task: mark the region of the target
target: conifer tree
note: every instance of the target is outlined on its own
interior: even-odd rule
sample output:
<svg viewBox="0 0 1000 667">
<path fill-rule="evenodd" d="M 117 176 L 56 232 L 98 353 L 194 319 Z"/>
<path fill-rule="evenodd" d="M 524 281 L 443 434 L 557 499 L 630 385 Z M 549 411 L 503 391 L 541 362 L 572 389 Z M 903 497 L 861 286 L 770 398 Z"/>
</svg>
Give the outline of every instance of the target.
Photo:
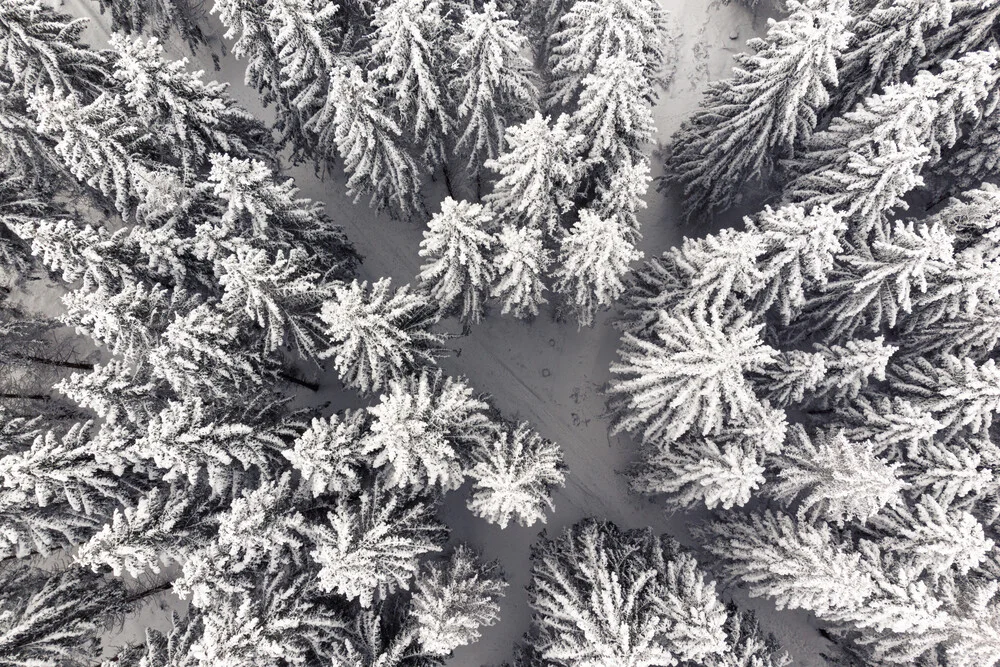
<svg viewBox="0 0 1000 667">
<path fill-rule="evenodd" d="M 505 149 L 497 159 L 488 161 L 485 166 L 499 174 L 500 178 L 495 184 L 492 192 L 485 197 L 498 218 L 513 224 L 540 229 L 552 233 L 560 227 L 560 217 L 571 207 L 579 176 L 578 154 L 585 140 L 581 135 L 569 133 L 569 117 L 561 115 L 552 126 L 548 119 L 537 113 L 520 125 L 508 127 L 505 134 Z"/>
<path fill-rule="evenodd" d="M 443 344 L 443 337 L 429 330 L 440 316 L 439 309 L 424 296 L 410 292 L 407 284 L 392 293 L 389 279 L 381 279 L 369 288 L 368 284 L 355 281 L 348 285 L 334 285 L 332 298 L 324 303 L 320 314 L 331 346 L 322 356 L 334 358 L 334 366 L 343 382 L 366 393 L 386 386 L 389 380 L 399 378 L 433 361 L 434 354 Z"/>
<path fill-rule="evenodd" d="M 500 300 L 502 305 L 502 315 L 511 311 L 516 318 L 524 319 L 538 315 L 538 306 L 548 301 L 541 295 L 546 288 L 542 280 L 549 266 L 551 259 L 549 252 L 544 248 L 541 229 L 531 227 L 517 228 L 508 223 L 501 230 L 497 238 L 497 252 L 494 259 L 494 270 L 496 278 L 491 294 Z"/>
<path fill-rule="evenodd" d="M 610 3 L 585 0 L 573 3 L 558 21 L 558 31 L 550 37 L 550 55 L 548 64 L 551 71 L 551 79 L 547 95 L 552 105 L 568 105 L 581 91 L 584 79 L 595 72 L 601 57 L 628 59 L 639 65 L 642 81 L 649 84 L 659 68 L 663 57 L 663 14 L 659 4 L 650 0 L 614 0 Z"/>
<path fill-rule="evenodd" d="M 370 431 L 361 443 L 363 453 L 370 457 L 372 467 L 385 469 L 386 485 L 411 488 L 417 491 L 439 487 L 445 491 L 454 490 L 462 484 L 470 450 L 475 447 L 483 447 L 495 430 L 485 415 L 487 404 L 475 396 L 463 380 L 424 370 L 420 375 L 389 381 L 387 390 L 379 404 L 367 409 L 372 418 Z"/>
<path fill-rule="evenodd" d="M 421 167 L 409 153 L 399 124 L 382 110 L 374 85 L 358 66 L 337 69 L 331 82 L 330 95 L 338 100 L 334 122 L 335 141 L 348 173 L 347 190 L 357 200 L 363 195 L 370 196 L 370 205 L 379 210 L 388 209 L 391 214 L 406 218 L 420 214 L 423 210 L 420 188 Z"/>
<path fill-rule="evenodd" d="M 704 435 L 720 431 L 726 422 L 752 421 L 764 409 L 742 372 L 762 368 L 774 358 L 776 351 L 763 344 L 760 338 L 761 326 L 751 326 L 745 316 L 723 326 L 713 326 L 700 317 L 693 317 L 681 312 L 663 313 L 657 324 L 654 341 L 644 341 L 626 332 L 619 353 L 621 361 L 611 366 L 612 373 L 624 377 L 612 381 L 613 406 L 616 411 L 614 430 L 638 431 L 645 440 L 673 440 L 694 429 Z"/>
<path fill-rule="evenodd" d="M 349 599 L 357 599 L 363 607 L 370 607 L 376 595 L 381 598 L 398 589 L 408 589 L 412 578 L 418 570 L 418 559 L 425 554 L 440 551 L 446 536 L 445 528 L 433 520 L 433 504 L 420 498 L 407 498 L 405 494 L 388 492 L 377 480 L 374 485 L 355 498 L 340 497 L 327 516 L 327 523 L 309 527 L 308 533 L 317 546 L 311 555 L 320 568 L 317 583 L 323 591 L 339 593 Z"/>
<path fill-rule="evenodd" d="M 598 309 L 610 307 L 624 292 L 623 276 L 628 272 L 630 262 L 641 259 L 642 255 L 628 240 L 628 231 L 616 219 L 603 219 L 592 210 L 582 209 L 578 220 L 573 227 L 562 239 L 553 277 L 555 278 L 554 289 L 566 297 L 581 326 L 590 326 Z"/>
<path fill-rule="evenodd" d="M 290 448 L 281 452 L 300 473 L 304 484 L 309 486 L 314 497 L 328 493 L 343 494 L 359 492 L 362 474 L 367 459 L 363 453 L 361 440 L 367 429 L 369 419 L 365 411 L 346 411 L 341 415 L 333 415 L 327 418 L 313 418 L 308 428 L 294 440 Z"/>
<path fill-rule="evenodd" d="M 830 90 L 838 87 L 836 58 L 848 44 L 848 2 L 823 3 L 811 0 L 802 3 L 793 1 L 788 4 L 789 15 L 780 21 L 769 19 L 767 36 L 748 41 L 753 54 L 736 54 L 732 77 L 710 84 L 698 111 L 685 122 L 675 139 L 667 165 L 667 182 L 683 185 L 686 217 L 706 217 L 715 211 L 727 209 L 739 201 L 740 189 L 748 183 L 762 180 L 772 168 L 774 159 L 791 156 L 816 128 L 820 114 L 830 103 Z"/>
<path fill-rule="evenodd" d="M 434 301 L 439 304 L 443 313 L 456 313 L 465 325 L 479 323 L 483 318 L 489 291 L 495 280 L 495 272 L 492 257 L 495 240 L 492 234 L 494 219 L 489 209 L 467 201 L 457 202 L 449 197 L 442 202 L 440 212 L 429 221 L 420 245 L 420 256 L 428 260 L 421 268 L 418 280 Z"/>
<path fill-rule="evenodd" d="M 452 133 L 454 111 L 443 60 L 448 55 L 443 51 L 447 38 L 442 5 L 436 0 L 392 0 L 376 8 L 373 18 L 373 32 L 370 45 L 371 75 L 378 97 L 387 103 L 416 148 L 423 162 L 433 169 L 445 162 L 446 143 Z"/>
<path fill-rule="evenodd" d="M 565 471 L 562 455 L 555 443 L 545 439 L 530 429 L 527 423 L 521 423 L 512 431 L 505 430 L 495 435 L 491 441 L 474 449 L 472 453 L 473 463 L 467 474 L 474 479 L 473 489 L 467 504 L 473 513 L 505 528 L 513 518 L 522 526 L 532 526 L 538 521 L 545 522 L 545 509 L 553 510 L 552 493 L 558 487 L 564 485 Z"/>
<path fill-rule="evenodd" d="M 626 165 L 632 165 L 645 159 L 641 149 L 652 139 L 654 132 L 649 85 L 643 78 L 641 65 L 625 53 L 614 57 L 602 56 L 597 62 L 593 73 L 584 77 L 577 107 L 570 116 L 569 131 L 585 137 L 582 148 L 589 176 L 593 178 L 596 172 L 598 182 L 609 181 L 611 175 Z"/>
<path fill-rule="evenodd" d="M 454 35 L 452 49 L 456 54 L 455 98 L 458 102 L 456 114 L 457 150 L 468 156 L 467 168 L 478 177 L 484 162 L 498 158 L 503 148 L 505 129 L 527 120 L 537 109 L 537 93 L 531 64 L 523 56 L 529 41 L 517 31 L 517 23 L 492 1 L 484 4 L 481 11 L 467 13 L 462 22 L 461 30 Z"/>
<path fill-rule="evenodd" d="M 686 660 L 699 661 L 724 650 L 726 611 L 715 594 L 714 582 L 706 581 L 695 560 L 670 539 L 657 537 L 649 530 L 622 531 L 611 523 L 586 520 L 567 528 L 561 536 L 535 544 L 532 553 L 532 582 L 529 588 L 529 600 L 534 612 L 527 641 L 545 664 L 575 667 L 608 664 L 649 667 Z"/>
<path fill-rule="evenodd" d="M 99 652 L 103 625 L 117 613 L 123 613 L 135 607 L 129 603 L 130 596 L 121 582 L 78 568 L 71 568 L 49 572 L 25 563 L 7 563 L 0 571 L 0 589 L 4 592 L 0 606 L 0 654 L 5 665 L 20 666 L 55 664 L 84 667 L 92 664 Z"/>
<path fill-rule="evenodd" d="M 111 16 L 111 29 L 131 34 L 147 32 L 161 39 L 169 38 L 175 32 L 193 51 L 208 44 L 208 38 L 199 25 L 205 19 L 204 12 L 201 6 L 188 0 L 98 0 L 102 13 L 109 12 Z"/>
<path fill-rule="evenodd" d="M 418 640 L 422 648 L 433 655 L 446 656 L 458 647 L 475 642 L 480 636 L 479 628 L 492 626 L 498 620 L 499 602 L 506 585 L 497 563 L 481 564 L 475 553 L 460 544 L 444 563 L 430 563 L 416 580 L 412 604 L 412 616 L 418 628 Z"/>
</svg>

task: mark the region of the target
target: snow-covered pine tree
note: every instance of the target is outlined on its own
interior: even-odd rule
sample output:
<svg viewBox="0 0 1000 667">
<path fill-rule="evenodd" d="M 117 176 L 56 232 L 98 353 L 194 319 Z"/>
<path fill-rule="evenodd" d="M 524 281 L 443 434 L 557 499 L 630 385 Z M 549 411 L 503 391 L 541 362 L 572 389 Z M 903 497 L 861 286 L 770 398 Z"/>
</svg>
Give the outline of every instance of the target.
<svg viewBox="0 0 1000 667">
<path fill-rule="evenodd" d="M 481 205 L 464 201 L 458 202 L 449 197 L 442 202 L 440 211 L 428 223 L 418 253 L 427 260 L 421 267 L 418 279 L 421 286 L 440 307 L 443 314 L 457 314 L 466 326 L 479 323 L 485 314 L 486 301 L 495 279 L 495 271 L 492 258 L 495 241 L 493 236 L 494 218 L 489 209 Z"/>
<path fill-rule="evenodd" d="M 281 452 L 300 473 L 304 484 L 309 486 L 315 497 L 326 493 L 345 494 L 359 491 L 363 469 L 367 461 L 361 450 L 361 440 L 368 426 L 369 418 L 365 411 L 346 411 L 341 415 L 333 415 L 327 418 L 313 418 L 308 428 L 294 440 L 291 446 Z"/>
<path fill-rule="evenodd" d="M 739 201 L 742 187 L 766 178 L 776 159 L 790 157 L 816 128 L 819 114 L 830 104 L 830 90 L 838 86 L 836 58 L 848 43 L 848 3 L 844 0 L 831 2 L 791 0 L 787 6 L 789 15 L 781 20 L 769 19 L 767 36 L 748 40 L 753 53 L 736 55 L 732 78 L 710 83 L 699 109 L 683 125 L 675 138 L 667 164 L 666 182 L 683 185 L 685 216 L 706 219 L 714 212 L 728 209 Z"/>
<path fill-rule="evenodd" d="M 267 238 L 271 250 L 279 243 L 289 249 L 307 249 L 317 262 L 317 269 L 330 277 L 344 279 L 352 275 L 359 258 L 355 250 L 341 228 L 330 219 L 320 202 L 298 197 L 298 191 L 292 178 L 281 182 L 279 175 L 264 161 L 235 158 L 229 155 L 216 153 L 210 156 L 211 166 L 208 178 L 214 185 L 213 194 L 226 201 L 227 206 L 219 221 L 211 231 L 211 235 Z"/>
<path fill-rule="evenodd" d="M 583 79 L 577 107 L 570 115 L 568 131 L 585 137 L 581 149 L 584 155 L 585 177 L 583 187 L 585 192 L 595 191 L 598 183 L 610 183 L 611 176 L 626 166 L 633 165 L 646 159 L 641 149 L 652 139 L 655 130 L 652 116 L 650 84 L 644 79 L 641 65 L 626 53 L 620 53 L 613 57 L 602 56 L 597 62 L 593 72 Z"/>
<path fill-rule="evenodd" d="M 675 664 L 679 661 L 701 661 L 726 649 L 726 610 L 716 594 L 714 583 L 707 580 L 694 559 L 669 538 L 656 536 L 649 530 L 623 531 L 611 523 L 586 520 L 566 529 L 562 535 L 536 543 L 532 548 L 532 581 L 527 591 L 534 614 L 526 641 L 546 664 L 579 667 L 610 664 L 637 667 Z"/>
<path fill-rule="evenodd" d="M 472 453 L 472 466 L 467 473 L 475 481 L 467 505 L 473 513 L 505 528 L 513 518 L 522 526 L 533 526 L 537 521 L 545 522 L 545 509 L 553 510 L 552 494 L 556 488 L 564 485 L 566 467 L 558 446 L 530 429 L 528 423 L 520 423 L 514 430 L 502 430 L 489 442 L 474 449 Z"/>
<path fill-rule="evenodd" d="M 836 118 L 827 129 L 812 136 L 799 155 L 785 164 L 795 178 L 785 187 L 784 200 L 810 208 L 826 203 L 847 214 L 852 232 L 859 238 L 864 238 L 887 211 L 903 204 L 902 196 L 923 182 L 919 174 L 925 165 L 939 160 L 942 149 L 955 145 L 964 123 L 980 118 L 983 103 L 997 83 L 996 52 L 982 51 L 967 54 L 958 60 L 944 62 L 936 75 L 922 70 L 910 82 L 891 86 L 882 93 L 870 96 L 854 110 Z"/>
<path fill-rule="evenodd" d="M 275 159 L 270 134 L 264 124 L 257 120 L 226 94 L 227 85 L 216 82 L 204 82 L 201 71 L 189 71 L 187 59 L 172 61 L 165 60 L 162 46 L 154 39 L 144 42 L 116 34 L 111 37 L 110 45 L 115 55 L 112 77 L 121 89 L 121 102 L 156 130 L 153 138 L 166 154 L 177 160 L 185 181 L 192 182 L 196 173 L 205 169 L 211 154 L 227 154 L 236 158 Z"/>
<path fill-rule="evenodd" d="M 651 178 L 649 160 L 644 158 L 633 164 L 621 163 L 605 182 L 598 183 L 597 198 L 593 204 L 594 211 L 599 215 L 616 221 L 627 239 L 634 244 L 640 237 L 640 227 L 637 215 L 639 211 L 648 207 L 645 198 Z"/>
<path fill-rule="evenodd" d="M 627 430 L 639 433 L 647 441 L 674 440 L 692 429 L 704 435 L 719 432 L 726 424 L 743 422 L 754 423 L 766 410 L 743 373 L 765 367 L 778 353 L 763 343 L 760 336 L 763 325 L 753 326 L 745 316 L 723 324 L 713 325 L 700 316 L 677 311 L 671 312 L 661 311 L 655 327 L 653 340 L 642 340 L 626 332 L 619 350 L 621 361 L 612 365 L 611 370 L 616 377 L 611 384 L 612 406 L 615 411 L 614 428 L 616 432 Z"/>
<path fill-rule="evenodd" d="M 102 14 L 106 12 L 110 13 L 112 30 L 130 34 L 149 33 L 161 39 L 172 38 L 174 31 L 193 51 L 198 48 L 207 46 L 209 38 L 203 31 L 201 25 L 206 17 L 205 11 L 202 5 L 191 0 L 98 0 Z"/>
<path fill-rule="evenodd" d="M 391 0 L 376 7 L 372 21 L 374 27 L 367 56 L 370 60 L 370 79 L 384 108 L 400 125 L 424 163 L 434 170 L 443 165 L 447 171 L 445 143 L 451 141 L 455 113 L 445 61 L 450 59 L 447 52 L 448 30 L 444 8 L 438 0 Z"/>
<path fill-rule="evenodd" d="M 367 282 L 333 285 L 333 297 L 324 304 L 320 313 L 331 345 L 322 356 L 333 358 L 334 366 L 343 382 L 366 393 L 382 388 L 392 379 L 397 379 L 433 362 L 435 352 L 443 346 L 444 337 L 429 330 L 440 318 L 440 310 L 425 295 L 410 292 L 408 284 L 392 292 L 390 280 L 383 278 L 369 287 Z"/>
<path fill-rule="evenodd" d="M 497 562 L 481 564 L 477 554 L 467 547 L 459 544 L 444 563 L 430 563 L 416 580 L 412 602 L 412 616 L 417 627 L 418 640 L 423 650 L 433 655 L 448 656 L 455 648 L 476 642 L 480 636 L 479 628 L 492 626 L 499 618 L 499 602 L 507 585 Z"/>
<path fill-rule="evenodd" d="M 550 70 L 550 79 L 546 96 L 551 106 L 571 104 L 581 91 L 584 79 L 595 72 L 601 57 L 626 59 L 639 65 L 642 83 L 650 87 L 663 59 L 663 10 L 655 0 L 612 0 L 608 2 L 576 0 L 558 20 L 558 31 L 550 37 L 548 66 Z"/>
<path fill-rule="evenodd" d="M 834 107 L 842 113 L 848 111 L 863 99 L 879 91 L 902 82 L 912 75 L 919 65 L 934 62 L 932 53 L 928 53 L 927 37 L 951 24 L 954 3 L 937 0 L 878 0 L 854 17 L 849 26 L 852 38 L 847 48 L 843 50 L 839 67 L 840 74 Z"/>
<path fill-rule="evenodd" d="M 933 290 L 933 283 L 954 268 L 954 238 L 942 224 L 924 225 L 912 221 L 892 223 L 877 221 L 873 227 L 875 238 L 869 243 L 861 241 L 851 242 L 828 275 L 828 281 L 822 290 L 807 300 L 798 327 L 821 332 L 827 340 L 848 339 L 864 333 L 881 333 L 895 327 L 898 321 L 911 311 L 917 294 Z"/>
<path fill-rule="evenodd" d="M 901 503 L 901 491 L 906 488 L 897 471 L 899 464 L 888 464 L 875 455 L 873 442 L 852 442 L 841 432 L 818 433 L 811 436 L 802 427 L 791 429 L 791 436 L 785 444 L 777 461 L 772 463 L 776 468 L 775 482 L 768 487 L 768 493 L 790 505 L 794 499 L 800 518 L 818 518 L 843 526 L 845 521 L 866 521 L 881 511 L 884 507 Z"/>
<path fill-rule="evenodd" d="M 355 497 L 338 497 L 334 506 L 327 514 L 326 523 L 308 526 L 307 533 L 317 547 L 309 555 L 319 565 L 318 584 L 323 591 L 337 593 L 351 600 L 358 600 L 363 607 L 370 607 L 376 595 L 381 599 L 398 589 L 408 590 L 411 580 L 418 571 L 419 558 L 427 554 L 440 551 L 447 535 L 446 529 L 434 520 L 434 507 L 431 501 L 396 491 L 390 493 L 379 479 Z"/>
<path fill-rule="evenodd" d="M 511 18 L 492 1 L 484 4 L 481 11 L 467 13 L 462 22 L 461 30 L 454 35 L 451 50 L 456 53 L 454 88 L 458 104 L 456 115 L 457 150 L 468 156 L 467 169 L 479 182 L 484 161 L 497 159 L 502 150 L 506 128 L 523 122 L 533 115 L 538 106 L 534 72 L 530 63 L 525 57 L 529 41 L 518 32 L 517 21 Z"/>
<path fill-rule="evenodd" d="M 510 223 L 554 233 L 560 228 L 562 215 L 572 206 L 580 175 L 578 155 L 585 138 L 569 132 L 569 116 L 561 115 L 552 126 L 548 118 L 538 113 L 520 125 L 508 127 L 505 134 L 505 149 L 497 159 L 488 161 L 485 166 L 501 176 L 485 199 L 495 212 L 496 217 Z"/>
<path fill-rule="evenodd" d="M 75 567 L 50 572 L 25 562 L 4 564 L 0 571 L 0 649 L 5 664 L 13 666 L 48 665 L 56 664 L 77 667 L 92 665 L 99 654 L 104 625 L 118 615 L 134 610 L 142 594 L 130 594 L 121 582 Z"/>
<path fill-rule="evenodd" d="M 495 283 L 490 294 L 501 301 L 502 314 L 512 313 L 516 317 L 522 319 L 537 316 L 539 304 L 548 303 L 542 293 L 546 289 L 543 280 L 551 261 L 551 256 L 544 246 L 542 230 L 536 227 L 516 227 L 511 224 L 505 224 L 497 237 L 497 247 L 494 263 Z"/>
<path fill-rule="evenodd" d="M 688 434 L 671 443 L 644 447 L 642 460 L 634 466 L 630 474 L 631 487 L 636 491 L 661 498 L 669 509 L 686 509 L 702 503 L 710 510 L 720 506 L 724 509 L 745 505 L 765 482 L 762 447 L 751 438 L 735 438 L 727 437 L 711 439 L 698 435 Z"/>
<path fill-rule="evenodd" d="M 368 457 L 372 467 L 385 469 L 384 477 L 386 485 L 409 488 L 419 491 L 436 488 L 446 492 L 461 487 L 472 450 L 486 447 L 488 442 L 496 437 L 496 428 L 486 416 L 487 404 L 473 395 L 472 389 L 461 379 L 443 376 L 441 371 L 430 371 L 425 369 L 420 374 L 389 380 L 387 390 L 377 405 L 367 408 L 372 420 L 369 431 L 361 442 L 362 452 Z"/>
<path fill-rule="evenodd" d="M 237 58 L 246 60 L 246 82 L 260 93 L 265 105 L 274 104 L 277 128 L 285 142 L 291 145 L 296 159 L 312 158 L 320 169 L 327 169 L 335 160 L 333 133 L 335 110 L 332 106 L 341 96 L 331 94 L 333 73 L 341 62 L 338 53 L 342 45 L 341 6 L 320 0 L 268 0 L 261 2 L 246 0 L 216 0 L 212 8 L 227 29 L 226 38 L 234 39 L 233 52 Z"/>
<path fill-rule="evenodd" d="M 370 205 L 379 210 L 388 209 L 391 214 L 406 218 L 415 217 L 424 210 L 420 189 L 420 175 L 423 169 L 409 152 L 400 125 L 389 115 L 384 112 L 377 96 L 377 88 L 359 66 L 339 68 L 333 76 L 329 94 L 337 99 L 335 119 L 335 140 L 349 177 L 347 183 L 348 193 L 358 199 L 363 195 L 370 196 Z"/>
<path fill-rule="evenodd" d="M 629 228 L 623 226 L 619 220 L 612 218 L 603 218 L 592 210 L 584 209 L 579 211 L 579 218 L 571 230 L 562 237 L 556 264 L 557 268 L 552 274 L 555 280 L 553 288 L 567 300 L 570 309 L 576 316 L 581 327 L 592 325 L 596 312 L 600 309 L 610 307 L 621 295 L 625 288 L 623 280 L 631 262 L 641 259 L 643 255 L 629 241 Z"/>
</svg>

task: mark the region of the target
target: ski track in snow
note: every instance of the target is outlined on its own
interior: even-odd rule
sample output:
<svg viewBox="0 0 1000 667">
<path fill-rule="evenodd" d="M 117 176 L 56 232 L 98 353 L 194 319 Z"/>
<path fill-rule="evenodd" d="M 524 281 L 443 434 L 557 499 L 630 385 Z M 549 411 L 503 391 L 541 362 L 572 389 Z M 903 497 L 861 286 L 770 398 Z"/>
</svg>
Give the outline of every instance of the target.
<svg viewBox="0 0 1000 667">
<path fill-rule="evenodd" d="M 500 623 L 484 630 L 478 643 L 457 649 L 448 667 L 498 665 L 511 657 L 513 647 L 528 628 L 530 615 L 525 588 L 530 579 L 529 548 L 543 528 L 553 534 L 587 516 L 606 518 L 626 528 L 651 527 L 693 547 L 687 527 L 705 516 L 697 513 L 667 515 L 656 503 L 631 493 L 621 473 L 632 461 L 636 445 L 625 435 L 609 436 L 603 388 L 610 378 L 609 365 L 614 359 L 619 337 L 608 314 L 599 315 L 593 329 L 578 331 L 575 322 L 556 323 L 545 306 L 533 323 L 523 323 L 494 311 L 487 321 L 450 344 L 457 351 L 440 363 L 448 373 L 466 376 L 477 391 L 488 392 L 507 419 L 528 420 L 539 433 L 561 445 L 569 469 L 566 486 L 554 495 L 555 510 L 544 525 L 501 529 L 471 515 L 465 507 L 469 485 L 447 497 L 441 515 L 452 530 L 452 541 L 463 541 L 479 549 L 487 559 L 499 559 L 510 585 L 502 604 Z M 763 28 L 764 21 L 736 3 L 706 2 L 702 0 L 661 0 L 671 23 L 677 61 L 671 84 L 662 91 L 654 112 L 658 142 L 663 145 L 696 106 L 707 81 L 727 75 L 733 53 L 744 47 L 745 40 Z M 343 227 L 364 258 L 359 277 L 370 281 L 389 275 L 395 287 L 414 280 L 421 262 L 418 251 L 424 225 L 394 221 L 369 209 L 365 199 L 354 204 L 346 194 L 341 173 L 320 181 L 309 164 L 290 168 L 302 195 L 324 202 L 332 218 Z M 740 591 L 730 592 L 738 603 L 756 610 L 765 628 L 777 635 L 798 666 L 822 666 L 821 651 L 831 649 L 804 613 L 775 611 L 770 603 L 749 599 Z M 674 201 L 652 188 L 646 198 L 650 207 L 641 213 L 643 239 L 639 246 L 647 257 L 658 255 L 686 235 L 706 232 L 684 226 Z M 262 108 L 255 91 L 244 85 L 244 63 L 229 55 L 220 58 L 217 72 L 207 51 L 194 56 L 180 43 L 165 45 L 171 53 L 206 71 L 205 78 L 231 82 L 230 93 L 261 119 L 272 120 L 271 112 Z M 182 613 L 187 605 L 173 596 L 162 596 L 107 640 L 107 649 L 142 640 L 145 627 L 169 628 L 169 607 Z M 107 17 L 101 15 L 94 0 L 64 0 L 62 11 L 93 19 L 83 39 L 98 47 L 108 39 Z M 348 407 L 333 372 L 328 372 L 316 404 L 331 400 L 333 409 Z M 427 189 L 428 207 L 433 214 L 446 191 L 439 181 Z M 742 212 L 724 216 L 717 224 L 736 224 Z M 210 30 L 219 39 L 224 31 L 213 15 Z M 660 160 L 653 157 L 652 176 L 661 174 Z M 444 325 L 457 331 L 455 321 Z"/>
</svg>

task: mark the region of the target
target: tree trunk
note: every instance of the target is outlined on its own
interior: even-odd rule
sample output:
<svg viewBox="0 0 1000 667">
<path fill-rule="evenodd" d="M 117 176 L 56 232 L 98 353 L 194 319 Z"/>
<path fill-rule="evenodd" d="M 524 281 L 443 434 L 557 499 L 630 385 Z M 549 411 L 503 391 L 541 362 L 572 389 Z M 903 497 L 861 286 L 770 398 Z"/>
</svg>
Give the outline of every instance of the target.
<svg viewBox="0 0 1000 667">
<path fill-rule="evenodd" d="M 308 389 L 314 392 L 318 391 L 321 386 L 317 383 L 313 382 L 297 377 L 286 371 L 278 371 L 278 377 L 288 382 Z"/>
<path fill-rule="evenodd" d="M 51 401 L 51 396 L 44 394 L 26 394 L 4 393 L 0 393 L 0 398 L 9 399 L 39 400 L 46 401 Z"/>
<path fill-rule="evenodd" d="M 163 592 L 171 590 L 173 586 L 172 582 L 167 581 L 151 588 L 143 591 L 138 592 L 124 599 L 123 602 L 126 605 L 131 605 L 140 602 L 145 599 Z"/>
<path fill-rule="evenodd" d="M 447 164 L 442 165 L 442 169 L 448 195 L 454 199 L 454 193 L 449 171 Z"/>
<path fill-rule="evenodd" d="M 49 359 L 32 355 L 12 353 L 12 357 L 45 365 L 83 370 L 94 370 L 94 364 L 80 362 L 75 362 Z"/>
</svg>

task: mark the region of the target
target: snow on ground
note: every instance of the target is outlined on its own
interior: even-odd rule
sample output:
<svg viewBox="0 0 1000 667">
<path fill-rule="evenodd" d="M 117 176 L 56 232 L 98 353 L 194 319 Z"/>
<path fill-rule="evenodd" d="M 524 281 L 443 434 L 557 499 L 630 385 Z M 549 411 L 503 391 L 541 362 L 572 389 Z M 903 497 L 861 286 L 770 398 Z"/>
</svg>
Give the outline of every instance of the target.
<svg viewBox="0 0 1000 667">
<path fill-rule="evenodd" d="M 575 323 L 555 323 L 545 311 L 530 325 L 495 314 L 467 336 L 453 340 L 454 354 L 441 363 L 449 373 L 465 375 L 476 389 L 490 392 L 496 405 L 507 417 L 530 421 L 535 429 L 562 446 L 569 469 L 566 488 L 555 494 L 556 509 L 546 526 L 552 533 L 587 516 L 604 517 L 628 528 L 651 527 L 693 547 L 687 526 L 703 517 L 695 515 L 667 515 L 654 503 L 631 493 L 621 474 L 634 456 L 634 444 L 625 436 L 609 437 L 603 388 L 619 341 L 608 314 L 599 317 L 593 329 L 578 331 Z M 745 40 L 766 28 L 765 18 L 752 16 L 742 5 L 698 0 L 660 0 L 669 14 L 676 45 L 674 75 L 654 111 L 659 141 L 664 144 L 696 106 L 706 82 L 728 75 L 732 54 L 744 48 Z M 466 541 L 502 564 L 510 584 L 497 626 L 485 630 L 479 643 L 458 650 L 448 665 L 455 667 L 498 664 L 511 657 L 512 648 L 528 627 L 530 616 L 525 589 L 530 577 L 529 550 L 541 527 L 500 529 L 474 517 L 465 509 L 465 490 L 450 495 L 442 513 L 456 540 Z M 423 225 L 393 221 L 368 209 L 365 200 L 354 205 L 344 192 L 344 178 L 318 179 L 309 164 L 291 170 L 303 195 L 326 203 L 331 217 L 340 224 L 365 258 L 360 273 L 365 280 L 389 275 L 397 285 L 414 280 L 421 262 L 417 252 Z M 777 635 L 799 666 L 823 665 L 820 652 L 831 648 L 802 614 L 781 612 L 735 591 L 737 602 L 755 608 L 767 629 Z M 649 207 L 642 216 L 644 238 L 640 246 L 647 256 L 658 255 L 685 235 L 704 232 L 682 226 L 677 202 L 653 190 L 648 196 Z M 216 72 L 208 54 L 198 54 L 207 77 L 232 82 L 231 94 L 262 119 L 272 118 L 260 105 L 256 93 L 243 84 L 244 64 L 229 56 L 221 58 Z M 63 11 L 95 19 L 86 38 L 96 46 L 107 40 L 106 17 L 101 17 L 93 0 L 66 0 Z M 154 607 L 132 621 L 111 643 L 118 644 L 142 638 L 141 624 L 155 614 Z M 320 402 L 330 400 L 334 407 L 345 407 L 334 375 L 328 375 Z M 173 54 L 191 57 L 182 45 L 171 45 Z M 168 627 L 167 612 L 160 612 L 157 627 Z M 661 173 L 658 159 L 653 159 L 653 177 Z M 732 225 L 738 215 L 723 221 Z M 216 36 L 222 29 L 215 21 Z"/>
</svg>

